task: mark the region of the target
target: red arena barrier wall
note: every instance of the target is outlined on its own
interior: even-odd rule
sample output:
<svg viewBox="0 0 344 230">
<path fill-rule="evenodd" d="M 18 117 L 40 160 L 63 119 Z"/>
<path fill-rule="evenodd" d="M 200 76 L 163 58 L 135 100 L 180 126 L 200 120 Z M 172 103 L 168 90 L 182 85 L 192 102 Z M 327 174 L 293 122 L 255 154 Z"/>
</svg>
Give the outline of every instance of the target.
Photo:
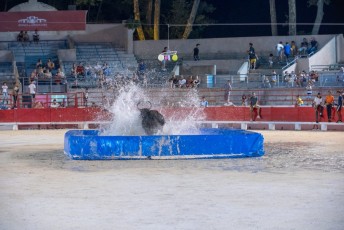
<svg viewBox="0 0 344 230">
<path fill-rule="evenodd" d="M 26 109 L 4 110 L 0 110 L 0 122 L 40 122 L 85 121 L 102 120 L 106 121 L 111 119 L 111 114 L 99 108 L 59 108 L 55 109 L 48 108 L 44 109 Z M 315 121 L 315 110 L 311 107 L 261 107 L 261 113 L 262 117 L 261 121 L 289 121 L 291 122 L 296 121 L 311 122 Z M 246 121 L 250 120 L 250 116 L 249 107 L 210 107 L 204 108 L 205 117 L 204 120 L 227 121 Z M 175 120 L 182 119 L 189 115 L 192 108 L 161 108 L 161 113 L 167 117 L 173 117 Z M 324 117 L 327 118 L 326 110 L 324 110 Z"/>
</svg>

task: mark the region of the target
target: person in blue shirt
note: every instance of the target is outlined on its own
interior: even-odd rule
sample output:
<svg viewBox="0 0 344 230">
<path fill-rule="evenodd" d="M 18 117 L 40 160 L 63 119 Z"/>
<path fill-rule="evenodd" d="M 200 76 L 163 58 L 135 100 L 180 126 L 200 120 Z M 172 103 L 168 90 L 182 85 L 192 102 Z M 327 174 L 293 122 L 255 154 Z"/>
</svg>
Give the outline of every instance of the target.
<svg viewBox="0 0 344 230">
<path fill-rule="evenodd" d="M 336 92 L 339 94 L 337 105 L 337 106 L 336 110 L 338 119 L 337 122 L 337 123 L 341 123 L 342 121 L 342 116 L 341 111 L 343 104 L 343 96 L 342 94 L 343 92 L 339 90 L 339 91 Z"/>
<path fill-rule="evenodd" d="M 201 100 L 200 105 L 202 107 L 208 107 L 208 102 L 205 97 L 204 95 Z"/>
<path fill-rule="evenodd" d="M 284 46 L 284 55 L 285 53 L 287 64 L 289 62 L 289 58 L 291 54 L 291 47 L 289 43 L 287 41 L 286 44 Z"/>
</svg>

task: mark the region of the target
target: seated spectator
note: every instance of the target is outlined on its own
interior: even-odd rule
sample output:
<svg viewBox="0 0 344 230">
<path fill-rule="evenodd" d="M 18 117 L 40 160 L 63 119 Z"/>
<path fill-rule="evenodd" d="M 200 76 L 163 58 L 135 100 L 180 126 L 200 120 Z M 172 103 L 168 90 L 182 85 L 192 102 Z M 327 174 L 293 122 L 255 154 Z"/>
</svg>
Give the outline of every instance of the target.
<svg viewBox="0 0 344 230">
<path fill-rule="evenodd" d="M 138 68 L 138 72 L 140 75 L 145 73 L 146 70 L 146 66 L 144 62 L 142 60 L 139 64 Z"/>
<path fill-rule="evenodd" d="M 318 49 L 318 43 L 313 36 L 311 39 L 310 46 L 310 48 L 308 50 L 308 54 L 315 53 Z"/>
<path fill-rule="evenodd" d="M 205 97 L 204 95 L 201 100 L 200 105 L 202 107 L 208 107 L 208 102 Z"/>
<path fill-rule="evenodd" d="M 53 101 L 50 106 L 52 108 L 59 108 L 60 106 L 59 102 L 58 104 L 56 100 L 57 99 L 53 99 Z"/>
<path fill-rule="evenodd" d="M 17 41 L 22 42 L 24 41 L 24 33 L 25 32 L 21 31 L 20 32 L 17 36 Z"/>
<path fill-rule="evenodd" d="M 200 82 L 198 75 L 197 75 L 193 82 L 193 87 L 196 88 L 199 86 Z"/>
<path fill-rule="evenodd" d="M 47 67 L 44 71 L 44 78 L 49 79 L 53 78 L 52 77 L 52 74 Z"/>
<path fill-rule="evenodd" d="M 40 39 L 38 32 L 38 30 L 36 29 L 33 35 L 33 41 L 36 43 L 38 43 Z"/>
<path fill-rule="evenodd" d="M 27 32 L 28 31 L 25 31 L 23 36 L 23 40 L 24 42 L 28 42 L 30 39 L 29 40 L 29 36 Z"/>
<path fill-rule="evenodd" d="M 193 79 L 192 76 L 189 76 L 189 77 L 186 82 L 186 87 L 189 88 L 193 88 L 194 87 L 193 83 Z"/>
<path fill-rule="evenodd" d="M 104 63 L 102 67 L 103 73 L 105 76 L 109 76 L 111 73 L 111 72 L 110 68 L 109 68 L 107 63 Z"/>
<path fill-rule="evenodd" d="M 36 101 L 35 103 L 34 101 L 33 108 L 40 108 L 38 109 L 44 108 L 44 106 L 42 102 L 38 101 Z"/>
<path fill-rule="evenodd" d="M 37 71 L 37 78 L 44 78 L 44 68 L 40 67 L 39 67 Z"/>
<path fill-rule="evenodd" d="M 295 106 L 298 107 L 303 105 L 303 101 L 300 95 L 297 95 L 296 100 Z"/>
<path fill-rule="evenodd" d="M 81 64 L 83 63 L 79 63 L 79 64 L 76 68 L 76 74 L 79 76 L 84 76 L 85 74 L 85 70 L 83 65 Z"/>
<path fill-rule="evenodd" d="M 40 68 L 38 67 L 43 67 L 43 64 L 41 59 L 38 59 L 37 63 L 36 61 L 36 69 Z"/>
<path fill-rule="evenodd" d="M 63 71 L 59 68 L 57 71 L 56 75 L 55 76 L 55 83 L 60 84 L 61 82 L 65 83 L 65 75 Z"/>
<path fill-rule="evenodd" d="M 275 87 L 275 86 L 277 82 L 277 74 L 275 70 L 273 70 L 271 74 L 271 87 Z"/>
<path fill-rule="evenodd" d="M 46 66 L 49 70 L 50 71 L 54 70 L 55 69 L 55 65 L 54 62 L 51 61 L 51 59 L 48 59 Z"/>
<path fill-rule="evenodd" d="M 75 63 L 73 63 L 73 65 L 71 69 L 71 76 L 76 78 L 77 76 L 77 67 Z"/>
<path fill-rule="evenodd" d="M 34 69 L 31 74 L 30 77 L 30 81 L 32 81 L 37 80 L 38 76 L 37 70 L 35 69 Z"/>
<path fill-rule="evenodd" d="M 177 88 L 179 83 L 179 81 L 177 77 L 175 76 L 173 79 L 173 83 L 172 81 L 173 85 L 173 88 Z"/>
<path fill-rule="evenodd" d="M 181 88 L 186 87 L 186 79 L 182 76 L 180 76 L 180 78 L 178 82 L 178 87 Z"/>
<path fill-rule="evenodd" d="M 300 54 L 306 54 L 306 53 L 308 50 L 308 46 L 309 46 L 307 38 L 303 38 L 303 41 L 301 42 L 301 46 L 298 51 L 299 51 Z"/>
<path fill-rule="evenodd" d="M 297 50 L 298 52 L 297 46 L 295 41 L 291 41 L 291 54 L 293 57 L 297 56 Z"/>
</svg>

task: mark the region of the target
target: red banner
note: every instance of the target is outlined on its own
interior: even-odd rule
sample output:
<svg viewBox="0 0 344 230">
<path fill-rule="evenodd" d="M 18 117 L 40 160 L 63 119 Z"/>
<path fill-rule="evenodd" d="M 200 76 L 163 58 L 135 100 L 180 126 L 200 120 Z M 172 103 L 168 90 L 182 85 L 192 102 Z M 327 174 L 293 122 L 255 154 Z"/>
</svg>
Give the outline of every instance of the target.
<svg viewBox="0 0 344 230">
<path fill-rule="evenodd" d="M 0 12 L 0 32 L 26 31 L 33 31 L 36 29 L 39 31 L 56 31 L 79 30 L 85 30 L 86 26 L 86 17 L 87 11 L 39 11 L 35 12 L 33 11 L 31 12 Z"/>
</svg>

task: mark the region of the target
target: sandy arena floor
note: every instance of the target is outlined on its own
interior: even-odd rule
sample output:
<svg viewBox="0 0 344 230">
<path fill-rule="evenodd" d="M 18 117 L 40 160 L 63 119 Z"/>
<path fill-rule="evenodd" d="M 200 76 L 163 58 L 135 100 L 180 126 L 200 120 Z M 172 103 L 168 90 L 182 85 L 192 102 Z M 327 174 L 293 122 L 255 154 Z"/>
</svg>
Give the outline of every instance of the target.
<svg viewBox="0 0 344 230">
<path fill-rule="evenodd" d="M 27 130 L 25 131 L 0 131 L 0 229 L 28 229 L 37 230 L 58 229 L 136 229 L 158 230 L 179 229 L 201 230 L 218 229 L 300 229 L 305 230 L 344 229 L 344 132 L 296 131 L 260 131 L 265 137 L 266 156 L 259 158 L 209 160 L 143 161 L 72 161 L 63 155 L 63 138 L 66 130 Z"/>
</svg>

